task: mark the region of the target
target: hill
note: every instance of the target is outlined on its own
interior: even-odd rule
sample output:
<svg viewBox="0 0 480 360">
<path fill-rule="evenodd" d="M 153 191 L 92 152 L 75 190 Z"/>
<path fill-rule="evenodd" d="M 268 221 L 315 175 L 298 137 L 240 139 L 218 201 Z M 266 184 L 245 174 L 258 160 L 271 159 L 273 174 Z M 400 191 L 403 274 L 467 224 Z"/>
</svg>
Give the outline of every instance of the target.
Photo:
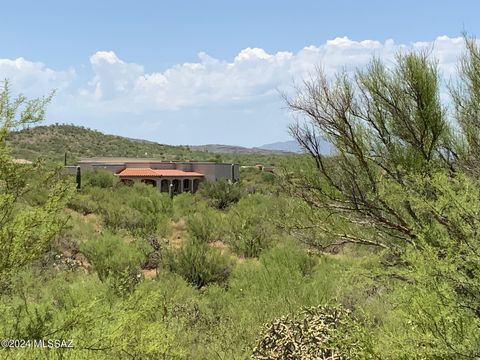
<svg viewBox="0 0 480 360">
<path fill-rule="evenodd" d="M 111 135 L 87 128 L 79 126 L 64 124 L 56 124 L 45 126 L 37 126 L 20 130 L 9 134 L 7 142 L 13 150 L 14 157 L 29 160 L 34 160 L 41 157 L 51 161 L 63 162 L 65 153 L 67 153 L 68 164 L 73 164 L 82 157 L 111 157 L 134 158 L 157 158 L 165 160 L 179 160 L 232 161 L 246 163 L 259 161 L 257 162 L 273 163 L 272 156 L 284 154 L 289 154 L 284 152 L 258 149 L 254 149 L 225 145 L 187 146 L 177 146 L 167 145 L 145 140 L 133 139 L 115 135 Z M 241 160 L 238 156 L 242 156 Z"/>
<path fill-rule="evenodd" d="M 31 160 L 41 157 L 51 160 L 62 160 L 66 151 L 71 162 L 81 157 L 107 156 L 126 157 L 166 157 L 187 155 L 190 149 L 183 147 L 177 147 L 139 140 L 134 140 L 119 136 L 105 134 L 91 129 L 73 125 L 51 125 L 47 126 L 38 126 L 21 130 L 10 134 L 6 142 L 13 148 L 15 157 Z"/>
</svg>

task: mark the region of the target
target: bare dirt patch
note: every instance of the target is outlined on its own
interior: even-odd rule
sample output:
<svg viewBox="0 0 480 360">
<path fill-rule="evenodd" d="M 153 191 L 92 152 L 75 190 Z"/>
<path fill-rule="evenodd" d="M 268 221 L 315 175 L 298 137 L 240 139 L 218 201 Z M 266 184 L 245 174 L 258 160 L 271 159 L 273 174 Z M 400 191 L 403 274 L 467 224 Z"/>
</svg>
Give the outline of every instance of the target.
<svg viewBox="0 0 480 360">
<path fill-rule="evenodd" d="M 145 269 L 141 271 L 143 275 L 146 279 L 154 279 L 157 275 L 157 269 Z"/>
<path fill-rule="evenodd" d="M 185 219 L 181 218 L 177 222 L 173 222 L 172 227 L 173 230 L 169 238 L 169 245 L 174 248 L 177 249 L 182 247 L 185 241 L 186 231 L 186 226 Z"/>
</svg>

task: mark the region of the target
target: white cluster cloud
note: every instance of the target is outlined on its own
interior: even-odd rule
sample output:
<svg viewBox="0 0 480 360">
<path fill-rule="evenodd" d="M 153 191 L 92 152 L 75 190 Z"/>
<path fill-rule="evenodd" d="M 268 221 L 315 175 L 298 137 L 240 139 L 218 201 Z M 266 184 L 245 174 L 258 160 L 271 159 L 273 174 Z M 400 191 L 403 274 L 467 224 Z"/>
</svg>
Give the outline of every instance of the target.
<svg viewBox="0 0 480 360">
<path fill-rule="evenodd" d="M 109 102 L 123 109 L 130 107 L 158 110 L 215 104 L 227 104 L 237 101 L 249 101 L 270 96 L 277 96 L 277 89 L 289 88 L 294 80 L 302 79 L 313 71 L 316 66 L 321 66 L 328 75 L 345 69 L 350 70 L 366 65 L 373 55 L 389 62 L 393 62 L 396 53 L 409 50 L 427 49 L 438 60 L 441 71 L 448 77 L 454 74 L 457 60 L 463 50 L 463 39 L 442 36 L 431 42 L 419 42 L 411 44 L 396 44 L 392 39 L 382 42 L 370 40 L 354 41 L 346 37 L 330 40 L 319 46 L 307 46 L 296 53 L 288 52 L 279 52 L 271 54 L 260 48 L 248 48 L 241 50 L 231 62 L 214 58 L 205 53 L 200 53 L 198 62 L 178 64 L 162 72 L 145 73 L 141 65 L 123 62 L 113 51 L 99 51 L 89 59 L 95 75 L 88 87 L 82 89 L 81 95 L 90 101 Z"/>
<path fill-rule="evenodd" d="M 59 91 L 65 90 L 71 83 L 74 79 L 76 75 L 74 70 L 70 69 L 63 71 L 56 71 L 49 68 L 40 62 L 33 62 L 26 60 L 22 57 L 15 59 L 0 59 L 0 80 L 9 79 L 13 92 L 20 92 L 30 96 L 40 96 L 48 94 L 51 90 L 55 89 Z"/>
<path fill-rule="evenodd" d="M 90 88 L 94 90 L 81 90 L 81 94 L 85 96 L 91 96 L 93 100 L 109 100 L 120 97 L 131 96 L 136 84 L 144 74 L 144 70 L 142 66 L 132 63 L 128 64 L 118 58 L 116 54 L 112 51 L 99 51 L 90 57 L 90 63 L 95 76 L 89 83 Z"/>
<path fill-rule="evenodd" d="M 73 102 L 76 109 L 94 109 L 101 113 L 133 112 L 137 113 L 194 107 L 210 106 L 278 101 L 278 89 L 288 89 L 294 81 L 298 81 L 314 71 L 315 66 L 321 66 L 327 74 L 333 74 L 344 69 L 348 71 L 366 65 L 373 55 L 391 63 L 396 53 L 409 50 L 424 49 L 430 50 L 439 63 L 440 69 L 448 78 L 454 74 L 457 61 L 463 49 L 463 39 L 442 36 L 433 41 L 408 44 L 396 44 L 392 39 L 382 42 L 371 40 L 355 41 L 346 37 L 336 38 L 318 46 L 308 46 L 295 53 L 291 52 L 277 52 L 271 54 L 260 48 L 247 48 L 242 50 L 230 61 L 214 58 L 203 52 L 198 54 L 198 62 L 178 64 L 160 72 L 147 73 L 142 65 L 127 62 L 121 59 L 112 51 L 98 51 L 90 57 L 90 64 L 93 75 L 89 82 L 69 87 L 75 78 L 75 70 L 55 71 L 38 62 L 33 62 L 20 58 L 13 60 L 0 58 L 0 78 L 9 78 L 14 86 L 28 94 L 44 94 L 54 87 L 64 94 L 63 100 Z M 65 103 L 62 108 L 68 107 Z"/>
<path fill-rule="evenodd" d="M 396 53 L 413 50 L 428 50 L 438 61 L 440 70 L 447 79 L 455 75 L 457 61 L 464 48 L 463 39 L 442 36 L 432 41 L 401 44 L 388 40 L 382 42 L 373 40 L 355 41 L 345 37 L 336 38 L 319 45 L 307 46 L 296 52 L 285 51 L 270 53 L 260 48 L 247 48 L 242 50 L 232 59 L 217 59 L 203 52 L 198 54 L 198 62 L 178 64 L 158 72 L 147 72 L 142 65 L 123 60 L 113 51 L 98 51 L 90 57 L 89 68 L 54 70 L 39 62 L 33 62 L 23 58 L 11 59 L 0 59 L 0 79 L 8 78 L 11 82 L 13 90 L 31 96 L 43 95 L 56 88 L 58 93 L 49 109 L 48 117 L 50 122 L 74 122 L 104 131 L 169 143 L 227 143 L 253 146 L 286 138 L 286 126 L 291 120 L 285 110 L 278 91 L 289 91 L 293 84 L 310 75 L 318 65 L 329 75 L 343 70 L 350 71 L 366 65 L 374 55 L 392 65 Z"/>
</svg>

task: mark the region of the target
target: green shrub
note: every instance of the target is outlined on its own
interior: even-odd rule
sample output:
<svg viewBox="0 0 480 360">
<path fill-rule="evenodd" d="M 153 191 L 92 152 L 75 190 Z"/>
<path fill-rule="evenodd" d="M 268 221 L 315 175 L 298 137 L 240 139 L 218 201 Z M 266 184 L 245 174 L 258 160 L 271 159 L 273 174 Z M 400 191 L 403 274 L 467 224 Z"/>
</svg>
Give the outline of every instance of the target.
<svg viewBox="0 0 480 360">
<path fill-rule="evenodd" d="M 225 222 L 225 240 L 234 252 L 242 256 L 247 257 L 258 257 L 263 250 L 269 247 L 273 241 L 279 234 L 273 223 L 275 209 L 274 208 L 276 204 L 267 197 L 259 195 L 250 195 L 242 200 L 229 210 Z"/>
<path fill-rule="evenodd" d="M 190 238 L 202 242 L 209 242 L 218 239 L 218 231 L 220 219 L 215 210 L 208 209 L 204 209 L 203 211 L 192 214 L 187 218 L 187 232 Z"/>
<path fill-rule="evenodd" d="M 263 250 L 267 248 L 273 239 L 273 236 L 270 225 L 266 223 L 263 219 L 249 214 L 243 214 L 236 212 L 229 217 L 226 241 L 234 252 L 245 257 L 258 257 Z"/>
<path fill-rule="evenodd" d="M 102 188 L 109 188 L 113 187 L 119 183 L 119 179 L 110 172 L 104 170 L 100 170 L 94 169 L 96 170 L 84 170 L 82 173 L 82 185 L 86 186 L 90 186 Z"/>
<path fill-rule="evenodd" d="M 232 261 L 228 256 L 221 254 L 219 250 L 212 248 L 207 244 L 190 240 L 181 249 L 168 251 L 165 257 L 166 265 L 169 270 L 182 276 L 187 281 L 198 288 L 200 288 L 212 283 L 217 283 L 222 284 L 227 280 L 231 271 L 233 265 Z"/>
<path fill-rule="evenodd" d="M 259 259 L 248 259 L 237 264 L 229 277 L 228 288 L 224 295 L 222 314 L 223 327 L 217 334 L 224 346 L 225 358 L 234 358 L 243 359 L 248 357 L 257 341 L 263 324 L 285 315 L 298 312 L 304 306 L 315 306 L 332 302 L 336 304 L 339 287 L 344 284 L 344 275 L 348 268 L 335 259 L 319 258 L 309 255 L 302 247 L 293 242 L 283 242 L 262 253 Z M 235 344 L 234 348 L 229 344 Z"/>
<path fill-rule="evenodd" d="M 225 180 L 213 182 L 205 182 L 201 184 L 199 191 L 200 196 L 206 199 L 211 206 L 220 209 L 225 209 L 231 205 L 239 201 L 243 194 L 243 190 L 239 183 L 232 184 Z"/>
<path fill-rule="evenodd" d="M 188 193 L 182 193 L 177 195 L 173 199 L 173 211 L 174 219 L 177 220 L 181 218 L 181 217 L 185 217 L 198 212 L 199 205 L 203 209 L 206 203 L 200 200 L 199 198 Z"/>
<path fill-rule="evenodd" d="M 269 299 L 272 303 L 286 299 L 293 302 L 302 298 L 301 289 L 308 292 L 311 292 L 306 285 L 315 271 L 317 263 L 317 259 L 309 255 L 303 248 L 291 241 L 285 241 L 267 250 L 261 255 L 258 262 L 251 263 L 247 262 L 236 268 L 230 281 L 230 286 L 232 294 L 238 289 L 242 289 L 243 294 L 254 301 L 259 301 Z M 330 284 L 325 283 L 325 295 L 331 295 L 331 289 L 326 287 Z M 332 271 L 332 264 L 328 264 L 327 270 Z M 315 301 L 323 300 L 323 298 L 311 299 Z M 320 284 L 315 286 L 321 290 Z M 316 296 L 316 289 L 312 296 Z"/>
<path fill-rule="evenodd" d="M 126 358 L 135 359 L 188 359 L 185 348 L 179 345 L 179 338 L 182 334 L 178 317 L 169 322 L 170 313 L 173 308 L 180 308 L 186 294 L 191 295 L 185 285 L 178 282 L 174 282 L 166 280 L 171 289 L 166 290 L 164 285 L 159 282 L 142 282 L 133 294 L 114 308 L 111 315 L 111 320 L 106 323 L 106 328 L 101 336 L 104 341 L 105 352 L 105 359 L 111 359 L 115 358 L 122 359 Z"/>
<path fill-rule="evenodd" d="M 89 215 L 87 214 L 95 213 L 99 211 L 99 204 L 94 200 L 93 200 L 91 196 L 87 194 L 77 192 L 70 200 L 67 206 L 71 209 L 76 211 L 84 215 Z"/>
<path fill-rule="evenodd" d="M 240 171 L 241 183 L 242 185 L 248 193 L 261 193 L 265 194 L 276 193 L 280 190 L 279 189 L 276 183 L 276 177 L 273 173 L 267 172 L 262 171 L 254 167 L 250 168 L 242 168 Z"/>
<path fill-rule="evenodd" d="M 132 234 L 145 238 L 154 235 L 166 236 L 170 230 L 169 218 L 172 213 L 172 209 L 171 202 L 167 195 L 159 193 L 157 189 L 140 183 L 137 183 L 130 187 L 120 186 L 122 187 L 108 189 L 92 188 L 88 190 L 89 196 L 97 201 L 99 208 L 98 212 L 102 214 L 106 226 L 113 231 L 117 231 L 121 229 L 127 230 Z"/>
<path fill-rule="evenodd" d="M 150 250 L 146 244 L 141 242 L 127 243 L 124 239 L 112 234 L 106 233 L 80 245 L 80 250 L 92 264 L 100 279 L 105 282 L 110 277 L 116 290 L 121 293 L 131 291 L 140 278 L 140 266 L 145 262 L 146 256 Z"/>
</svg>

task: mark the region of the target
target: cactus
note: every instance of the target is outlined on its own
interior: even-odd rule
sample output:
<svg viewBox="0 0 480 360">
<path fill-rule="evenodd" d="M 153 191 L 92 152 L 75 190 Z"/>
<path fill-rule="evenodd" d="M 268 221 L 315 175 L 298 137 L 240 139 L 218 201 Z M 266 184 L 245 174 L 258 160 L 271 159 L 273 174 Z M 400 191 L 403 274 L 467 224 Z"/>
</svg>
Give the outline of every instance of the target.
<svg viewBox="0 0 480 360">
<path fill-rule="evenodd" d="M 294 360 L 298 359 L 313 360 L 335 360 L 366 359 L 370 358 L 361 340 L 362 334 L 360 326 L 348 310 L 338 307 L 319 306 L 310 308 L 304 308 L 300 314 L 293 316 L 285 316 L 270 323 L 265 326 L 260 340 L 255 348 L 251 357 L 252 360 L 272 360 L 277 359 Z"/>
<path fill-rule="evenodd" d="M 81 170 L 80 166 L 77 166 L 76 177 L 76 188 L 78 191 L 81 187 Z"/>
</svg>

